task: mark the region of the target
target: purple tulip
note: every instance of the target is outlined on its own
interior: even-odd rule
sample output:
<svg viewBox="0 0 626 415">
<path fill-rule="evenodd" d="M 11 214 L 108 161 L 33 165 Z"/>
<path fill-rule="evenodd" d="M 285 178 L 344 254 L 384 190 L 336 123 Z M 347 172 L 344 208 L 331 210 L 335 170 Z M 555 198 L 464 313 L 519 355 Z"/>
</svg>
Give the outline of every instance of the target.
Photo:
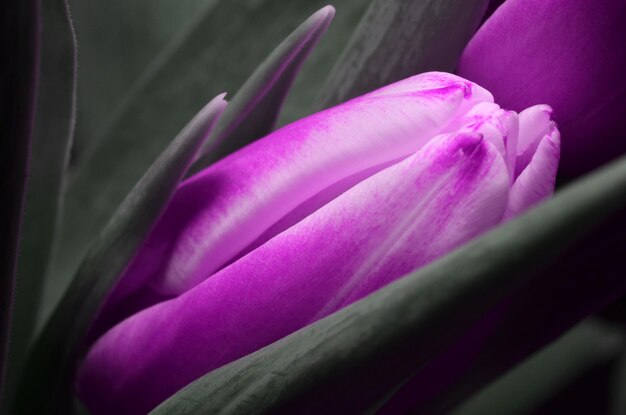
<svg viewBox="0 0 626 415">
<path fill-rule="evenodd" d="M 623 126 L 626 108 L 626 2 L 622 0 L 507 0 L 487 20 L 466 47 L 459 64 L 458 74 L 482 85 L 490 90 L 502 106 L 518 111 L 535 104 L 546 103 L 553 107 L 563 136 L 563 155 L 560 169 L 570 176 L 582 173 L 607 161 L 626 151 L 626 133 Z"/>
<path fill-rule="evenodd" d="M 102 322 L 118 308 L 143 298 L 171 298 L 133 314 L 100 337 L 89 352 L 79 372 L 76 390 L 93 414 L 143 414 L 198 377 L 269 344 L 361 298 L 405 274 L 428 263 L 552 194 L 559 155 L 559 135 L 548 106 L 538 105 L 517 113 L 499 108 L 488 91 L 455 75 L 429 72 L 401 81 L 294 123 L 229 156 L 183 183 L 101 314 Z"/>
</svg>

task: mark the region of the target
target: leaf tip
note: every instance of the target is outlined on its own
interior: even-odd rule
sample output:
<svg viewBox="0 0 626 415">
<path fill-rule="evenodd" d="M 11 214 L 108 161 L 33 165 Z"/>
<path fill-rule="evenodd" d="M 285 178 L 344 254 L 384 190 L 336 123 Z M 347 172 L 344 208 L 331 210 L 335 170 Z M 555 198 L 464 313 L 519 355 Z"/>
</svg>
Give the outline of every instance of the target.
<svg viewBox="0 0 626 415">
<path fill-rule="evenodd" d="M 312 15 L 311 14 L 310 20 L 316 23 L 318 27 L 316 31 L 324 32 L 330 24 L 334 17 L 337 10 L 331 5 L 326 5 L 320 9 Z"/>
</svg>

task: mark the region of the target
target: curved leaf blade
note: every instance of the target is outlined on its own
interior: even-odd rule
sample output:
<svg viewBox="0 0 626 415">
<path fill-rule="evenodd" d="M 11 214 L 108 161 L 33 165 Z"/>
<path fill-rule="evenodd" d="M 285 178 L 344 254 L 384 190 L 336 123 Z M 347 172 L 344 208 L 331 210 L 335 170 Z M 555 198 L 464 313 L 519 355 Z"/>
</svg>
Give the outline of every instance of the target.
<svg viewBox="0 0 626 415">
<path fill-rule="evenodd" d="M 78 360 L 83 353 L 85 335 L 107 295 L 130 262 L 167 204 L 170 198 L 214 124 L 226 106 L 222 94 L 209 103 L 174 140 L 146 173 L 124 200 L 97 240 L 89 249 L 68 290 L 35 344 L 30 356 L 17 398 L 17 413 L 67 414 L 71 412 L 73 377 Z"/>
<path fill-rule="evenodd" d="M 200 13 L 166 48 L 145 71 L 103 128 L 78 163 L 68 183 L 58 248 L 51 269 L 51 278 L 46 290 L 44 317 L 48 314 L 63 292 L 90 242 L 95 238 L 125 195 L 171 139 L 200 106 L 221 90 L 235 90 L 272 49 L 266 45 L 276 45 L 292 31 L 294 22 L 300 22 L 323 4 L 323 0 L 284 2 L 280 0 L 263 0 L 252 2 L 245 0 L 220 1 Z"/>
<path fill-rule="evenodd" d="M 283 412 L 303 413 L 342 412 L 356 412 L 367 409 L 400 383 L 408 379 L 433 357 L 448 347 L 489 310 L 531 279 L 540 267 L 571 243 L 587 233 L 610 215 L 626 206 L 626 157 L 608 167 L 579 181 L 560 192 L 552 199 L 521 217 L 460 248 L 442 259 L 399 280 L 370 296 L 271 345 L 208 374 L 186 387 L 156 409 L 153 414 L 190 414 L 194 413 L 253 414 Z"/>
<path fill-rule="evenodd" d="M 328 79 L 319 97 L 320 107 L 329 107 L 388 84 L 422 72 L 435 70 L 449 72 L 454 71 L 461 52 L 477 28 L 490 0 L 428 0 L 417 2 L 410 0 L 375 0 L 360 23 L 344 52 Z"/>
<path fill-rule="evenodd" d="M 339 59 L 352 35 L 369 6 L 371 1 L 355 0 L 333 0 L 332 5 L 338 10 L 331 25 L 300 71 L 285 101 L 278 120 L 278 126 L 282 126 L 313 113 L 315 102 L 331 71 Z"/>
<path fill-rule="evenodd" d="M 331 6 L 326 6 L 315 13 L 299 26 L 272 52 L 243 85 L 234 97 L 212 133 L 216 138 L 205 145 L 198 160 L 189 172 L 196 172 L 234 151 L 271 132 L 277 119 L 284 100 L 302 65 L 327 29 L 335 14 L 335 9 Z"/>
<path fill-rule="evenodd" d="M 21 253 L 18 263 L 15 304 L 9 367 L 9 387 L 13 389 L 22 366 L 25 352 L 32 338 L 55 233 L 58 228 L 58 220 L 64 174 L 66 170 L 75 119 L 76 53 L 76 42 L 67 4 L 65 0 L 49 0 L 41 3 L 41 56 L 37 111 L 32 142 L 30 167 L 25 206 Z"/>
<path fill-rule="evenodd" d="M 4 388 L 4 380 L 11 325 L 17 258 L 19 250 L 24 199 L 26 191 L 31 137 L 33 128 L 38 81 L 39 49 L 39 30 L 40 26 L 39 3 L 35 0 L 3 0 L 0 4 L 0 77 L 0 124 L 3 136 L 2 147 L 0 151 L 0 192 L 2 199 L 0 206 L 0 376 L 0 402 Z"/>
</svg>

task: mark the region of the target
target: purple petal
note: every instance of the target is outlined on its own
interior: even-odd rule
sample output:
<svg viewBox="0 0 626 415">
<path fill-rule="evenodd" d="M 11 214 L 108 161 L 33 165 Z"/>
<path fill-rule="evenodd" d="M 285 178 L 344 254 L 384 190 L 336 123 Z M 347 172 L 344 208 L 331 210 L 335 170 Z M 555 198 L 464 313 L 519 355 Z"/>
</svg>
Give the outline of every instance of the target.
<svg viewBox="0 0 626 415">
<path fill-rule="evenodd" d="M 557 129 L 553 127 L 553 130 L 541 140 L 530 162 L 517 178 L 510 191 L 510 198 L 505 217 L 509 218 L 517 215 L 551 195 L 554 190 L 558 165 L 560 154 L 560 135 Z"/>
<path fill-rule="evenodd" d="M 448 128 L 458 128 L 462 131 L 480 131 L 483 135 L 499 152 L 505 161 L 509 175 L 511 184 L 513 183 L 516 160 L 517 145 L 519 129 L 519 123 L 518 116 L 515 112 L 503 110 L 500 106 L 492 102 L 482 102 L 477 104 L 467 112 L 464 116 L 459 118 L 456 123 Z"/>
<path fill-rule="evenodd" d="M 224 159 L 183 183 L 157 226 L 125 276 L 113 297 L 113 303 L 149 282 L 155 290 L 167 295 L 178 294 L 194 286 L 240 255 L 252 244 L 258 245 L 272 236 L 267 231 L 296 208 L 331 186 L 337 185 L 321 199 L 328 200 L 345 190 L 362 178 L 419 149 L 432 137 L 440 133 L 457 115 L 478 101 L 492 98 L 486 91 L 454 75 L 432 73 L 416 76 L 334 108 L 313 115 L 283 128 Z M 308 202 L 300 211 L 298 219 L 311 212 L 319 203 Z"/>
<path fill-rule="evenodd" d="M 626 107 L 626 27 L 626 3 L 622 0 L 508 0 L 486 21 L 467 46 L 460 61 L 458 72 L 461 76 L 476 82 L 490 90 L 499 104 L 506 108 L 519 111 L 532 105 L 546 103 L 554 108 L 563 140 L 563 171 L 570 175 L 584 172 L 626 151 L 626 135 L 623 124 Z"/>
<path fill-rule="evenodd" d="M 406 273 L 431 261 L 498 223 L 502 218 L 508 199 L 508 172 L 501 155 L 480 133 L 438 136 L 414 155 L 364 180 L 300 222 L 180 296 L 147 309 L 122 322 L 100 338 L 88 354 L 78 378 L 78 393 L 94 414 L 118 413 L 125 414 L 146 412 L 179 389 L 203 374 L 260 348 L 366 295 Z"/>
<path fill-rule="evenodd" d="M 523 111 L 519 114 L 520 128 L 520 134 L 517 152 L 515 175 L 516 178 L 526 167 L 530 162 L 541 140 L 555 128 L 556 124 L 552 121 L 553 111 L 548 105 L 536 105 Z"/>
</svg>

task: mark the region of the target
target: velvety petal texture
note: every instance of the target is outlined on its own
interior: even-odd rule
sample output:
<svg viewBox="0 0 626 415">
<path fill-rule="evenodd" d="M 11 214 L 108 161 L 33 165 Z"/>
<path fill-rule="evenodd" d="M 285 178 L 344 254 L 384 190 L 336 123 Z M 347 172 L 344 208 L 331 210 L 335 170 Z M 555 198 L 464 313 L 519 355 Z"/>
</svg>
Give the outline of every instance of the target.
<svg viewBox="0 0 626 415">
<path fill-rule="evenodd" d="M 82 376 L 88 390 L 101 391 L 114 385 L 116 399 L 111 399 L 100 393 L 85 398 L 91 408 L 109 406 L 108 413 L 140 413 L 147 410 L 192 380 L 211 370 L 264 346 L 328 314 L 440 255 L 500 221 L 508 200 L 508 178 L 504 164 L 494 148 L 478 134 L 439 137 L 413 156 L 363 181 L 316 212 L 181 296 L 148 309 L 134 316 L 112 330 L 93 348 Z M 119 378 L 121 372 L 130 372 L 139 375 Z"/>
<path fill-rule="evenodd" d="M 493 100 L 491 94 L 482 88 L 454 75 L 442 73 L 427 73 L 401 81 L 349 102 L 300 120 L 229 156 L 183 183 L 145 244 L 105 306 L 104 317 L 97 323 L 96 333 L 136 309 L 135 304 L 150 303 L 179 294 L 196 285 L 241 254 L 264 242 L 364 178 L 419 149 L 434 136 L 454 128 L 450 125 L 477 103 Z"/>
<path fill-rule="evenodd" d="M 480 84 L 492 92 L 497 102 L 504 107 L 518 111 L 532 105 L 545 103 L 554 108 L 563 140 L 563 154 L 561 168 L 565 174 L 574 175 L 582 173 L 611 159 L 626 151 L 626 130 L 623 126 L 626 108 L 626 4 L 623 0 L 507 0 L 491 15 L 469 43 L 462 55 L 458 69 L 460 75 Z"/>
<path fill-rule="evenodd" d="M 560 149 L 560 135 L 558 130 L 554 129 L 541 139 L 533 156 L 529 163 L 516 179 L 510 191 L 509 203 L 505 217 L 513 217 L 527 209 L 531 206 L 552 195 L 555 185 Z"/>
<path fill-rule="evenodd" d="M 184 386 L 208 372 L 263 347 L 363 297 L 398 278 L 430 262 L 543 199 L 552 193 L 559 149 L 558 133 L 547 106 L 536 106 L 521 114 L 499 108 L 485 89 L 450 74 L 430 73 L 413 77 L 291 124 L 226 158 L 183 183 L 172 202 L 101 315 L 104 320 L 124 301 L 132 301 L 134 293 L 150 290 L 170 298 L 131 315 L 99 337 L 87 355 L 76 382 L 78 394 L 93 414 L 144 414 Z"/>
</svg>

